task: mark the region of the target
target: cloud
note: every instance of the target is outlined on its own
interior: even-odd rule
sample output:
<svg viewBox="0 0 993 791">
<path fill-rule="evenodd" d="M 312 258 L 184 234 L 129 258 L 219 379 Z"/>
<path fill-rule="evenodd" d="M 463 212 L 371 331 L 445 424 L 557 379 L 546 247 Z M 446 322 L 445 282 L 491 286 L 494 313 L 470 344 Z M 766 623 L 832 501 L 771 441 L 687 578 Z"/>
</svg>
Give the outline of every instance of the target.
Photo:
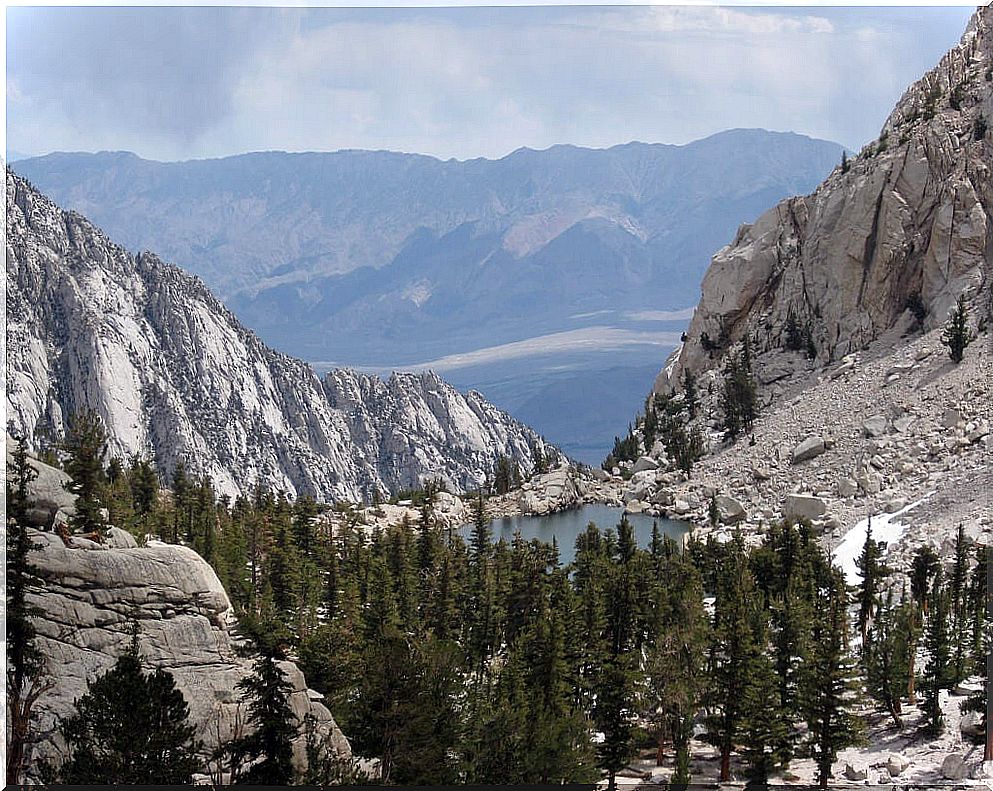
<svg viewBox="0 0 993 791">
<path fill-rule="evenodd" d="M 661 6 L 573 7 L 418 9 L 127 8 L 11 9 L 8 13 L 8 130 L 12 146 L 33 150 L 123 148 L 157 158 L 215 156 L 257 149 L 317 150 L 384 148 L 463 158 L 502 155 L 521 146 L 541 148 L 561 142 L 601 147 L 634 139 L 682 143 L 733 126 L 797 131 L 857 147 L 873 136 L 899 94 L 959 38 L 966 16 L 964 9 L 833 9 L 804 10 Z"/>
<path fill-rule="evenodd" d="M 62 127 L 63 137 L 76 135 L 81 149 L 91 147 L 90 140 L 140 139 L 172 141 L 179 147 L 188 146 L 237 110 L 233 102 L 236 87 L 247 64 L 293 24 L 292 15 L 277 9 L 167 8 L 13 8 L 8 10 L 8 98 L 13 84 L 20 98 L 12 108 L 15 127 L 24 122 Z M 19 117 L 20 103 L 42 117 Z"/>
</svg>

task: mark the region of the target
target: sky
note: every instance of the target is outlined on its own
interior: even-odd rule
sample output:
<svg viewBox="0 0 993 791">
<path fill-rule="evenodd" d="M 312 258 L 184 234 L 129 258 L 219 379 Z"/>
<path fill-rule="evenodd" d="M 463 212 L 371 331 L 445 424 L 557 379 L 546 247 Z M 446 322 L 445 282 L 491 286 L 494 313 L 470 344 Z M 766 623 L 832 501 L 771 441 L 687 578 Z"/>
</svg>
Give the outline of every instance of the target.
<svg viewBox="0 0 993 791">
<path fill-rule="evenodd" d="M 222 156 L 260 150 L 390 149 L 448 158 L 499 157 L 521 147 L 544 148 L 561 142 L 600 148 L 633 140 L 682 144 L 728 128 L 759 127 L 833 140 L 855 150 L 877 136 L 884 119 L 905 88 L 932 66 L 960 38 L 972 9 L 966 7 L 910 8 L 821 7 L 549 6 L 544 7 L 379 9 L 186 7 L 7 8 L 7 149 L 14 157 L 54 151 L 128 150 L 151 159 L 171 160 Z"/>
</svg>

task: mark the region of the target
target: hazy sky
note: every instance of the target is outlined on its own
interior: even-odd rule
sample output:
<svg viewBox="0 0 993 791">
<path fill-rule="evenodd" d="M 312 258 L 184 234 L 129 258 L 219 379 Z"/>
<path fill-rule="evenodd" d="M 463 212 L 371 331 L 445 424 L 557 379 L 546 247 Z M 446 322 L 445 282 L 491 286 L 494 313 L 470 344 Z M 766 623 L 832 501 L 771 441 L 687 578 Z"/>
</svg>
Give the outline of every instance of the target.
<svg viewBox="0 0 993 791">
<path fill-rule="evenodd" d="M 631 6 L 431 9 L 112 8 L 9 8 L 7 12 L 7 147 L 12 153 L 37 154 L 55 150 L 124 149 L 158 160 L 209 157 L 255 150 L 392 149 L 448 157 L 501 156 L 521 146 L 540 148 L 562 142 L 598 147 L 631 141 L 683 143 L 729 127 L 755 127 L 802 132 L 857 148 L 874 137 L 898 96 L 961 37 L 971 8 L 728 8 Z"/>
</svg>

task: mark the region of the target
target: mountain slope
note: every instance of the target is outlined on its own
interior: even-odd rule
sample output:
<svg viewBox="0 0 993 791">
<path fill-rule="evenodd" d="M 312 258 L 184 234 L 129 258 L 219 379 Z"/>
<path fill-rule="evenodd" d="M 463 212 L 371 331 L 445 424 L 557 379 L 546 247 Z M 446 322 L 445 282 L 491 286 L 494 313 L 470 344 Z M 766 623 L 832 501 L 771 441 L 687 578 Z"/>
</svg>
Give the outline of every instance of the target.
<svg viewBox="0 0 993 791">
<path fill-rule="evenodd" d="M 577 314 L 661 306 L 679 309 L 692 301 L 710 252 L 738 226 L 782 197 L 809 189 L 841 158 L 840 146 L 792 134 L 736 129 L 683 146 L 629 144 L 600 151 L 560 145 L 544 151 L 520 150 L 499 160 L 441 161 L 429 157 L 370 151 L 294 154 L 268 152 L 214 160 L 168 163 L 149 162 L 124 153 L 56 154 L 17 163 L 17 169 L 62 204 L 83 211 L 132 249 L 153 249 L 202 277 L 246 323 L 279 348 L 311 360 L 346 360 L 350 363 L 409 363 L 583 325 Z"/>
<path fill-rule="evenodd" d="M 700 534 L 728 529 L 708 522 L 708 504 L 720 494 L 724 522 L 745 522 L 755 533 L 781 517 L 807 517 L 828 547 L 862 547 L 868 517 L 892 521 L 887 558 L 895 570 L 907 570 L 913 552 L 925 543 L 947 558 L 960 523 L 970 538 L 987 544 L 993 537 L 992 471 L 989 462 L 993 441 L 993 337 L 988 330 L 993 316 L 993 144 L 987 122 L 993 115 L 993 7 L 979 8 L 958 45 L 904 94 L 876 141 L 846 167 L 839 166 L 812 195 L 784 201 L 739 234 L 713 257 L 688 334 L 656 379 L 655 392 L 679 391 L 687 370 L 698 376 L 698 423 L 715 442 L 687 480 L 666 472 L 624 494 L 692 518 Z M 728 355 L 739 355 L 747 338 L 761 412 L 748 435 L 730 443 L 717 441 L 723 434 L 722 367 Z M 949 309 L 962 296 L 966 303 L 971 341 L 960 363 L 951 362 L 941 337 Z M 810 333 L 816 354 L 808 359 L 804 332 Z M 788 342 L 792 324 L 800 344 Z"/>
<path fill-rule="evenodd" d="M 62 434 L 68 415 L 84 408 L 96 409 L 109 428 L 112 455 L 147 454 L 168 475 L 180 459 L 212 476 L 221 492 L 245 491 L 258 482 L 323 499 L 368 497 L 374 489 L 393 491 L 414 486 L 427 476 L 441 476 L 457 488 L 474 488 L 492 471 L 499 453 L 513 456 L 526 471 L 532 469 L 531 446 L 542 441 L 531 431 L 472 392 L 464 396 L 432 374 L 396 374 L 386 380 L 338 369 L 320 379 L 307 364 L 271 350 L 236 320 L 198 280 L 146 253 L 135 257 L 111 241 L 79 214 L 63 211 L 24 180 L 7 171 L 7 409 L 9 424 L 37 444 Z"/>
<path fill-rule="evenodd" d="M 675 382 L 682 369 L 706 370 L 716 363 L 706 338 L 723 348 L 747 336 L 759 352 L 784 346 L 790 317 L 811 331 L 819 362 L 827 362 L 864 348 L 892 330 L 907 331 L 920 322 L 926 330 L 941 324 L 960 293 L 979 302 L 986 313 L 993 255 L 993 152 L 988 124 L 993 123 L 993 33 L 989 6 L 977 12 L 959 45 L 946 54 L 938 65 L 906 91 L 885 123 L 878 141 L 866 147 L 845 169 L 837 167 L 812 195 L 787 199 L 738 232 L 732 243 L 715 255 L 703 281 L 702 294 L 685 343 L 659 384 Z"/>
</svg>

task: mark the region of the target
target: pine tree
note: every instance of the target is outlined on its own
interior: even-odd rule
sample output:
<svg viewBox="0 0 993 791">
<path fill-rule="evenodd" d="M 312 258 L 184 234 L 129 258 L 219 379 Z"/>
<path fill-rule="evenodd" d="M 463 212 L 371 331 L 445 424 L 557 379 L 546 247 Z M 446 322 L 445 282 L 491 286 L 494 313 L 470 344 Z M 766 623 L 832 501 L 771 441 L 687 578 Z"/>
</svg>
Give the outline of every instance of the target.
<svg viewBox="0 0 993 791">
<path fill-rule="evenodd" d="M 653 593 L 655 621 L 651 630 L 654 638 L 648 642 L 645 663 L 645 697 L 657 742 L 656 764 L 661 765 L 665 743 L 672 743 L 678 768 L 672 779 L 673 783 L 689 783 L 689 741 L 694 717 L 701 704 L 706 686 L 705 665 L 709 636 L 707 617 L 703 607 L 703 591 L 700 576 L 687 557 L 659 548 Z"/>
<path fill-rule="evenodd" d="M 942 333 L 941 342 L 948 348 L 950 359 L 957 364 L 963 360 L 965 348 L 972 342 L 973 338 L 968 326 L 969 315 L 964 295 L 960 295 L 955 306 L 951 312 Z"/>
<path fill-rule="evenodd" d="M 604 736 L 596 749 L 599 766 L 607 773 L 609 791 L 616 791 L 616 774 L 626 766 L 634 751 L 633 738 L 633 670 L 626 655 L 615 655 L 610 658 L 600 670 L 597 686 L 597 695 L 593 713 L 596 726 Z"/>
<path fill-rule="evenodd" d="M 151 462 L 146 459 L 137 456 L 132 459 L 128 476 L 132 499 L 132 506 L 135 513 L 139 518 L 148 516 L 152 511 L 156 503 L 158 492 L 158 478 Z"/>
<path fill-rule="evenodd" d="M 471 557 L 472 563 L 478 575 L 486 565 L 487 560 L 491 552 L 492 534 L 490 523 L 486 510 L 486 502 L 484 493 L 480 488 L 473 500 L 473 525 L 471 541 Z"/>
<path fill-rule="evenodd" d="M 993 559 L 993 549 L 986 547 L 980 547 L 978 556 L 979 562 L 974 572 L 974 583 L 972 587 L 976 592 L 973 597 L 975 638 L 972 657 L 974 670 L 980 681 L 980 688 L 961 704 L 961 711 L 966 712 L 976 712 L 980 714 L 982 727 L 985 733 L 983 762 L 993 761 L 993 729 L 990 725 L 988 715 L 989 709 L 988 705 L 993 667 L 993 630 L 988 619 L 989 608 L 993 602 L 993 585 L 988 584 L 989 567 Z"/>
<path fill-rule="evenodd" d="M 916 606 L 911 612 L 913 618 L 907 633 L 915 640 L 909 650 L 910 659 L 908 670 L 907 693 L 908 701 L 912 706 L 917 704 L 916 689 L 916 658 L 917 640 L 920 634 L 922 621 L 929 614 L 931 582 L 940 568 L 939 558 L 930 547 L 925 545 L 919 548 L 913 557 L 910 577 L 911 587 L 911 596 Z"/>
<path fill-rule="evenodd" d="M 947 594 L 942 590 L 943 575 L 940 566 L 932 584 L 931 599 L 931 609 L 928 617 L 925 640 L 925 646 L 928 656 L 928 662 L 921 679 L 921 687 L 924 697 L 921 706 L 925 719 L 925 733 L 932 737 L 939 735 L 942 731 L 944 726 L 943 714 L 940 705 L 940 691 L 950 686 L 953 669 L 951 665 L 951 652 L 948 628 L 949 606 Z"/>
<path fill-rule="evenodd" d="M 833 764 L 837 758 L 837 751 L 860 741 L 863 726 L 852 711 L 857 693 L 857 687 L 853 664 L 845 649 L 846 613 L 845 583 L 838 572 L 834 572 L 824 595 L 826 600 L 815 619 L 812 638 L 811 667 L 806 675 L 804 709 L 810 733 L 812 753 L 818 770 L 818 781 L 821 788 L 827 788 Z"/>
<path fill-rule="evenodd" d="M 695 419 L 697 415 L 698 401 L 698 390 L 697 377 L 689 368 L 685 368 L 683 376 L 683 390 L 684 400 L 690 419 Z"/>
<path fill-rule="evenodd" d="M 725 364 L 723 388 L 721 394 L 721 404 L 724 415 L 724 428 L 728 437 L 734 442 L 741 433 L 750 431 L 758 414 L 757 389 L 752 375 L 750 346 L 746 338 L 738 355 L 730 354 Z"/>
<path fill-rule="evenodd" d="M 708 727 L 712 739 L 720 751 L 720 783 L 730 780 L 730 760 L 732 751 L 741 733 L 743 696 L 748 685 L 747 664 L 755 652 L 754 636 L 750 617 L 750 608 L 754 606 L 754 583 L 743 547 L 737 538 L 732 548 L 732 555 L 721 570 L 716 591 L 713 642 L 711 653 L 710 693 Z"/>
<path fill-rule="evenodd" d="M 57 782 L 68 785 L 112 784 L 116 785 L 189 784 L 200 765 L 196 755 L 202 748 L 195 739 L 195 727 L 188 721 L 189 707 L 170 674 L 160 669 L 147 673 L 142 670 L 135 629 L 130 647 L 106 673 L 96 679 L 76 705 L 76 713 L 61 721 L 59 728 L 65 745 L 65 759 L 61 766 L 47 769 Z"/>
<path fill-rule="evenodd" d="M 33 545 L 27 529 L 27 514 L 30 503 L 29 485 L 37 476 L 37 470 L 28 462 L 26 439 L 17 436 L 12 465 L 8 469 L 6 485 L 7 520 L 6 551 L 6 681 L 8 718 L 6 776 L 9 784 L 17 784 L 23 769 L 26 744 L 30 741 L 36 701 L 51 685 L 45 674 L 45 660 L 35 644 L 36 631 L 30 619 L 38 610 L 26 602 L 27 587 L 38 580 L 36 570 L 28 557 Z"/>
<path fill-rule="evenodd" d="M 953 655 L 951 681 L 956 684 L 966 677 L 969 634 L 968 609 L 969 558 L 971 551 L 971 543 L 965 533 L 964 525 L 960 524 L 958 528 L 955 545 L 954 558 L 949 588 L 951 610 L 950 614 Z"/>
<path fill-rule="evenodd" d="M 862 553 L 855 562 L 861 576 L 861 581 L 857 597 L 859 605 L 859 627 L 863 646 L 865 646 L 870 625 L 873 617 L 879 605 L 881 581 L 890 572 L 881 561 L 884 544 L 875 540 L 872 535 L 871 517 L 867 522 L 866 535 Z"/>
<path fill-rule="evenodd" d="M 910 650 L 913 643 L 910 631 L 913 615 L 914 604 L 905 597 L 894 607 L 891 591 L 887 597 L 868 633 L 864 654 L 866 661 L 866 678 L 867 688 L 872 697 L 884 706 L 897 728 L 902 728 L 902 698 L 906 691 L 906 682 L 910 657 Z"/>
<path fill-rule="evenodd" d="M 755 606 L 752 613 L 752 624 L 754 649 L 747 661 L 744 672 L 747 681 L 742 700 L 742 721 L 741 734 L 744 745 L 743 755 L 749 765 L 748 775 L 753 780 L 767 785 L 769 776 L 788 762 L 789 756 L 782 748 L 789 738 L 788 725 L 779 704 L 779 679 L 771 653 L 768 649 L 768 615 L 761 607 Z"/>
<path fill-rule="evenodd" d="M 237 686 L 248 698 L 247 721 L 254 730 L 231 746 L 235 756 L 234 764 L 240 768 L 234 783 L 250 785 L 291 785 L 294 776 L 292 741 L 296 733 L 296 717 L 289 704 L 289 695 L 292 690 L 284 672 L 278 665 L 275 652 L 267 650 L 254 661 L 252 674 L 241 680 Z"/>
<path fill-rule="evenodd" d="M 101 495 L 104 483 L 103 460 L 107 445 L 107 434 L 101 419 L 95 411 L 85 411 L 72 416 L 66 437 L 61 447 L 68 454 L 64 468 L 73 480 L 66 487 L 78 497 L 75 503 L 76 512 L 71 521 L 74 527 L 85 532 L 102 532 L 106 526 L 101 510 L 103 506 Z"/>
<path fill-rule="evenodd" d="M 189 495 L 190 483 L 186 470 L 186 466 L 184 460 L 179 460 L 174 470 L 172 480 L 173 510 L 172 543 L 179 543 L 181 537 L 185 537 L 187 541 L 191 540 L 191 530 L 189 526 L 189 509 L 191 504 Z"/>
</svg>

